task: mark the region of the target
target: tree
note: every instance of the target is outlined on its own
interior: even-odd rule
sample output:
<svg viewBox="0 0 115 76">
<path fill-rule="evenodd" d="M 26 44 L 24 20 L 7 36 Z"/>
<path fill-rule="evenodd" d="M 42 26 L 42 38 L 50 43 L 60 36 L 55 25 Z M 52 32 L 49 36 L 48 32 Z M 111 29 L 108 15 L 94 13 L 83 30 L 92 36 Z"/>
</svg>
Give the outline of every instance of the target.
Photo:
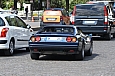
<svg viewBox="0 0 115 76">
<path fill-rule="evenodd" d="M 73 9 L 76 4 L 83 4 L 87 2 L 88 1 L 90 0 L 74 0 L 70 2 L 70 10 L 74 10 Z"/>
</svg>

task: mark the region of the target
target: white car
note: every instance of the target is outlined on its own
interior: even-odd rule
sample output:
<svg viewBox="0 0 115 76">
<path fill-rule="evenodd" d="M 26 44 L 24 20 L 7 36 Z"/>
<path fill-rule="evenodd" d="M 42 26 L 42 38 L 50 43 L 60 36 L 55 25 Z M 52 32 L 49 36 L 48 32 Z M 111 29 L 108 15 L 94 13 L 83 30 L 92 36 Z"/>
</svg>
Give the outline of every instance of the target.
<svg viewBox="0 0 115 76">
<path fill-rule="evenodd" d="M 16 15 L 14 14 L 0 14 L 0 50 L 3 51 L 5 55 L 13 55 L 15 49 L 24 48 L 26 48 L 26 50 L 30 50 L 29 49 L 28 41 L 30 37 L 33 33 L 33 30 L 32 30 L 30 25 L 26 24 L 27 23 L 22 20 L 24 19 L 22 19 Z"/>
</svg>

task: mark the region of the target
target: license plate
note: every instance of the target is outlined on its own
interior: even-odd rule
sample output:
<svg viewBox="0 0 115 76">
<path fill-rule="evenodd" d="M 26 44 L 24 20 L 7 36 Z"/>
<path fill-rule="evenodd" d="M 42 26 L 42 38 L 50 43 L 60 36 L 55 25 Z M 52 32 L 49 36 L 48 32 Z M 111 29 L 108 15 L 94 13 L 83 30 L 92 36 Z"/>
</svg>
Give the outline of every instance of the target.
<svg viewBox="0 0 115 76">
<path fill-rule="evenodd" d="M 60 37 L 47 37 L 47 41 L 61 41 L 63 39 Z"/>
<path fill-rule="evenodd" d="M 51 21 L 55 21 L 57 19 L 53 18 L 47 18 L 47 20 Z"/>
<path fill-rule="evenodd" d="M 83 21 L 83 24 L 96 24 L 96 21 Z"/>
</svg>

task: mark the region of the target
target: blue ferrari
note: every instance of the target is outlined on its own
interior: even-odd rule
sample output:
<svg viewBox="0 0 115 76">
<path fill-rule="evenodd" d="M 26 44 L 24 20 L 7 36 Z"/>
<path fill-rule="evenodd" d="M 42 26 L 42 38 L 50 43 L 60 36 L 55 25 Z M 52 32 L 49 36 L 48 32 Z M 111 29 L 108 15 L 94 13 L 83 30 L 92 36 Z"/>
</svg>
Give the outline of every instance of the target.
<svg viewBox="0 0 115 76">
<path fill-rule="evenodd" d="M 30 53 L 31 59 L 35 59 L 36 60 L 40 58 L 40 55 L 57 55 L 55 54 L 62 55 L 72 55 L 74 56 L 76 60 L 83 60 L 85 56 L 86 55 L 91 56 L 92 54 L 93 49 L 93 45 L 92 34 L 88 34 L 86 35 L 82 33 L 82 29 L 81 31 L 78 27 L 71 25 L 49 25 L 47 26 L 41 27 L 38 32 L 30 37 L 29 43 Z"/>
</svg>

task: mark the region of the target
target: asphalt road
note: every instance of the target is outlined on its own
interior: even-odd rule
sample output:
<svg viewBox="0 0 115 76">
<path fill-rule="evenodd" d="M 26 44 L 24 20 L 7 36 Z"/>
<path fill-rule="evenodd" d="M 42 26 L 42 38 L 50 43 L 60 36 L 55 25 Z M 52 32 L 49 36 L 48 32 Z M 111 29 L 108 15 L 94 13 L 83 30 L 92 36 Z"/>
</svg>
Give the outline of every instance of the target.
<svg viewBox="0 0 115 76">
<path fill-rule="evenodd" d="M 108 41 L 100 39 L 96 39 L 94 40 L 93 51 L 93 55 L 91 56 L 86 56 L 84 60 L 82 61 L 74 61 L 72 56 L 48 56 L 42 55 L 40 58 L 40 60 L 31 60 L 29 52 L 24 52 L 24 49 L 20 50 L 17 50 L 14 55 L 15 56 L 0 56 L 0 76 L 115 76 L 115 39 L 113 39 L 110 41 Z"/>
</svg>

